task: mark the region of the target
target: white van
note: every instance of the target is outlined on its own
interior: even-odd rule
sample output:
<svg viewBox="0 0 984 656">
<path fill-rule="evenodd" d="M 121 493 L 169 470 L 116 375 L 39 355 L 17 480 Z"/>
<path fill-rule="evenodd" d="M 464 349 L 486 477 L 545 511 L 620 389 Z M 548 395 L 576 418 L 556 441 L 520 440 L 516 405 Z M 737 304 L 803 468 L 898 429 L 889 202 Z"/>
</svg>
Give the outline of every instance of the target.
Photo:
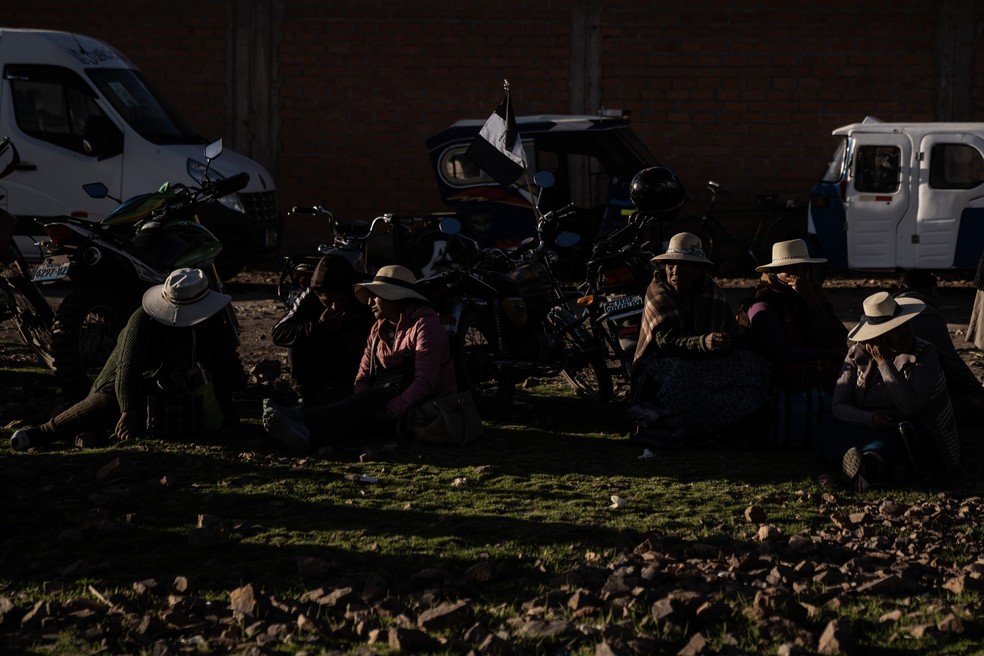
<svg viewBox="0 0 984 656">
<path fill-rule="evenodd" d="M 822 180 L 815 186 L 811 195 L 809 232 L 816 235 L 823 253 L 832 264 L 862 270 L 975 268 L 984 249 L 984 123 L 885 123 L 870 117 L 859 123 L 844 126 L 832 131 L 841 140 Z"/>
<path fill-rule="evenodd" d="M 86 36 L 65 32 L 0 28 L 0 137 L 8 136 L 20 155 L 20 166 L 0 183 L 0 206 L 21 218 L 20 233 L 31 229 L 23 217 L 55 217 L 63 214 L 98 221 L 116 207 L 112 200 L 90 198 L 82 185 L 99 181 L 108 187 L 112 196 L 123 199 L 157 190 L 163 182 L 197 184 L 205 167 L 203 148 L 208 140 L 194 131 L 147 82 L 137 68 L 112 46 Z M 276 248 L 283 230 L 273 178 L 260 164 L 227 149 L 212 165 L 208 175 L 214 179 L 245 171 L 250 175 L 249 185 L 240 192 L 223 199 L 223 205 L 201 219 L 223 243 L 222 270 L 235 271 L 258 251 Z M 26 256 L 32 250 L 19 243 Z"/>
</svg>

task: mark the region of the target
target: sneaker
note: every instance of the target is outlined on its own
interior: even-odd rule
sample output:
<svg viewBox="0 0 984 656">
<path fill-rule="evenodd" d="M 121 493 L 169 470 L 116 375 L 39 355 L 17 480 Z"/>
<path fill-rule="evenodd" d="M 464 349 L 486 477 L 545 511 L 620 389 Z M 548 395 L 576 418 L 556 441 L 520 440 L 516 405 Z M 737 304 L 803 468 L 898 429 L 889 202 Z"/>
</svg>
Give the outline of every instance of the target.
<svg viewBox="0 0 984 656">
<path fill-rule="evenodd" d="M 14 432 L 10 439 L 11 449 L 17 451 L 26 451 L 32 448 L 32 446 L 41 446 L 40 433 L 40 429 L 34 428 L 28 428 L 26 429 L 19 429 Z"/>
<path fill-rule="evenodd" d="M 262 424 L 269 435 L 283 444 L 291 454 L 304 454 L 310 449 L 310 433 L 302 423 L 300 413 L 295 410 L 278 405 L 270 399 L 264 399 L 263 403 Z"/>
<path fill-rule="evenodd" d="M 842 473 L 854 490 L 860 492 L 867 490 L 870 486 L 868 482 L 864 477 L 865 469 L 864 455 L 859 449 L 852 447 L 846 452 L 842 458 Z"/>
<path fill-rule="evenodd" d="M 908 421 L 903 421 L 898 424 L 898 431 L 903 448 L 906 455 L 907 461 L 912 473 L 917 479 L 921 479 L 925 474 L 922 460 L 919 451 L 919 438 L 913 423 Z"/>
</svg>

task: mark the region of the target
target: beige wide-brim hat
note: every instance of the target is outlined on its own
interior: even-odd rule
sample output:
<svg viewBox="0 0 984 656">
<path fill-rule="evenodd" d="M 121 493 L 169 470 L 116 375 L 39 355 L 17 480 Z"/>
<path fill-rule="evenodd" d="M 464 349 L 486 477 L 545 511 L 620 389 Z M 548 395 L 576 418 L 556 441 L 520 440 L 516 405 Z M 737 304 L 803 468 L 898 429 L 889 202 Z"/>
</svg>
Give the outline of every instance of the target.
<svg viewBox="0 0 984 656">
<path fill-rule="evenodd" d="M 666 252 L 660 255 L 655 256 L 651 261 L 653 263 L 671 261 L 689 261 L 707 264 L 714 264 L 706 257 L 700 238 L 693 234 L 684 232 L 676 234 L 670 240 Z"/>
<path fill-rule="evenodd" d="M 211 317 L 224 308 L 232 298 L 228 295 L 217 292 L 209 287 L 209 282 L 202 269 L 182 268 L 170 273 L 163 284 L 149 288 L 142 297 L 142 307 L 147 314 L 160 323 L 174 327 L 188 327 L 202 322 Z"/>
<path fill-rule="evenodd" d="M 370 282 L 355 284 L 354 289 L 355 296 L 361 303 L 366 304 L 374 296 L 391 301 L 395 301 L 413 299 L 428 302 L 427 298 L 417 291 L 415 284 L 416 279 L 411 271 L 405 267 L 397 265 L 388 265 L 380 268 Z"/>
<path fill-rule="evenodd" d="M 772 247 L 772 261 L 768 264 L 759 266 L 754 270 L 761 272 L 797 264 L 804 264 L 825 263 L 827 259 L 810 257 L 806 242 L 802 238 L 774 243 Z"/>
<path fill-rule="evenodd" d="M 921 312 L 926 306 L 923 302 L 913 298 L 902 297 L 894 298 L 887 292 L 879 292 L 866 298 L 863 303 L 863 315 L 859 323 L 848 333 L 848 338 L 853 341 L 862 342 L 882 335 L 910 320 Z"/>
</svg>

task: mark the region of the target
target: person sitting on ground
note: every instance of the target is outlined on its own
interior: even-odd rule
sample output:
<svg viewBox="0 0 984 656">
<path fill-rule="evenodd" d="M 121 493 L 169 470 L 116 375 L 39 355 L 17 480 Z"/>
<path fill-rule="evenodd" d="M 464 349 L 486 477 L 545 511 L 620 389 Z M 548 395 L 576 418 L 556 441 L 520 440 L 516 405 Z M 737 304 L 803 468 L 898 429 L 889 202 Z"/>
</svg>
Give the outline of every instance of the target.
<svg viewBox="0 0 984 656">
<path fill-rule="evenodd" d="M 353 396 L 327 405 L 305 407 L 300 410 L 284 408 L 269 399 L 264 399 L 263 424 L 268 433 L 296 454 L 307 452 L 313 446 L 329 445 L 362 437 L 396 436 L 409 410 L 428 399 L 458 392 L 448 336 L 437 313 L 415 286 L 415 279 L 410 269 L 395 265 L 380 268 L 371 282 L 355 284 L 355 296 L 370 307 L 376 320 L 370 332 L 355 380 Z"/>
<path fill-rule="evenodd" d="M 847 335 L 855 344 L 849 349 L 836 384 L 832 402 L 833 421 L 824 425 L 818 444 L 818 458 L 829 463 L 840 463 L 844 475 L 856 490 L 864 490 L 873 482 L 903 481 L 924 475 L 926 469 L 956 469 L 960 462 L 960 444 L 950 399 L 936 349 L 928 342 L 914 336 L 911 321 L 925 308 L 925 304 L 914 298 L 894 298 L 887 292 L 879 292 L 864 299 L 862 320 Z"/>
<path fill-rule="evenodd" d="M 948 386 L 948 390 L 958 420 L 969 423 L 978 420 L 984 407 L 984 386 L 956 351 L 945 319 L 939 309 L 941 299 L 936 276 L 927 270 L 908 270 L 901 275 L 897 283 L 896 298 L 913 298 L 923 302 L 926 308 L 910 321 L 915 336 L 930 342 L 936 348 Z"/>
<path fill-rule="evenodd" d="M 148 398 L 160 395 L 162 383 L 184 376 L 191 370 L 200 371 L 199 364 L 210 377 L 222 417 L 211 417 L 219 421 L 233 416 L 232 394 L 242 382 L 242 367 L 226 316 L 221 312 L 231 298 L 211 289 L 202 270 L 185 268 L 172 271 L 163 284 L 150 287 L 143 296 L 141 306 L 134 311 L 118 337 L 116 345 L 94 382 L 87 396 L 37 428 L 20 429 L 11 436 L 11 445 L 14 450 L 23 450 L 76 439 L 81 434 L 112 430 L 116 438 L 123 441 L 144 435 L 147 427 Z"/>
<path fill-rule="evenodd" d="M 756 268 L 762 275 L 750 299 L 745 303 L 748 322 L 760 350 L 772 364 L 773 406 L 773 424 L 769 437 L 770 444 L 782 446 L 810 446 L 826 408 L 847 349 L 847 329 L 837 317 L 819 285 L 815 283 L 812 275 L 813 265 L 827 261 L 823 258 L 811 258 L 805 241 L 796 239 L 773 244 L 771 263 Z"/>
<path fill-rule="evenodd" d="M 351 394 L 353 383 L 373 320 L 367 305 L 358 303 L 352 288 L 361 278 L 345 258 L 337 254 L 322 256 L 315 268 L 309 286 L 293 302 L 288 312 L 272 329 L 272 342 L 278 346 L 286 347 L 292 387 L 297 397 L 297 405 L 316 405 L 345 398 Z"/>
<path fill-rule="evenodd" d="M 737 322 L 723 291 L 709 276 L 708 267 L 713 263 L 705 256 L 699 237 L 689 233 L 680 233 L 673 236 L 665 253 L 652 259 L 657 269 L 646 293 L 643 319 L 633 365 L 632 398 L 637 402 L 649 403 L 665 413 L 664 421 L 647 426 L 648 433 L 665 432 L 668 439 L 690 436 L 709 436 L 763 410 L 768 399 L 769 365 L 761 356 L 746 349 L 749 340 Z"/>
<path fill-rule="evenodd" d="M 975 296 L 972 307 L 972 311 L 969 323 L 966 332 L 965 339 L 967 343 L 972 345 L 978 349 L 984 350 L 984 253 L 979 260 L 973 283 L 976 290 Z"/>
</svg>

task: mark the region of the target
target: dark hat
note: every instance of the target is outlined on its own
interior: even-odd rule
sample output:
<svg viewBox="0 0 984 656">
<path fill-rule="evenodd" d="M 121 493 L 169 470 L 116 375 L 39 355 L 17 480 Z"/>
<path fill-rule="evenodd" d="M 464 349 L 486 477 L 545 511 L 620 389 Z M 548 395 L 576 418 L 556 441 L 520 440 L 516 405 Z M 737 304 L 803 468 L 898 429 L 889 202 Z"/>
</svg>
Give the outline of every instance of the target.
<svg viewBox="0 0 984 656">
<path fill-rule="evenodd" d="M 353 287 L 360 279 L 347 259 L 339 255 L 330 254 L 322 257 L 314 269 L 309 286 L 312 290 L 333 293 L 350 293 Z"/>
</svg>

